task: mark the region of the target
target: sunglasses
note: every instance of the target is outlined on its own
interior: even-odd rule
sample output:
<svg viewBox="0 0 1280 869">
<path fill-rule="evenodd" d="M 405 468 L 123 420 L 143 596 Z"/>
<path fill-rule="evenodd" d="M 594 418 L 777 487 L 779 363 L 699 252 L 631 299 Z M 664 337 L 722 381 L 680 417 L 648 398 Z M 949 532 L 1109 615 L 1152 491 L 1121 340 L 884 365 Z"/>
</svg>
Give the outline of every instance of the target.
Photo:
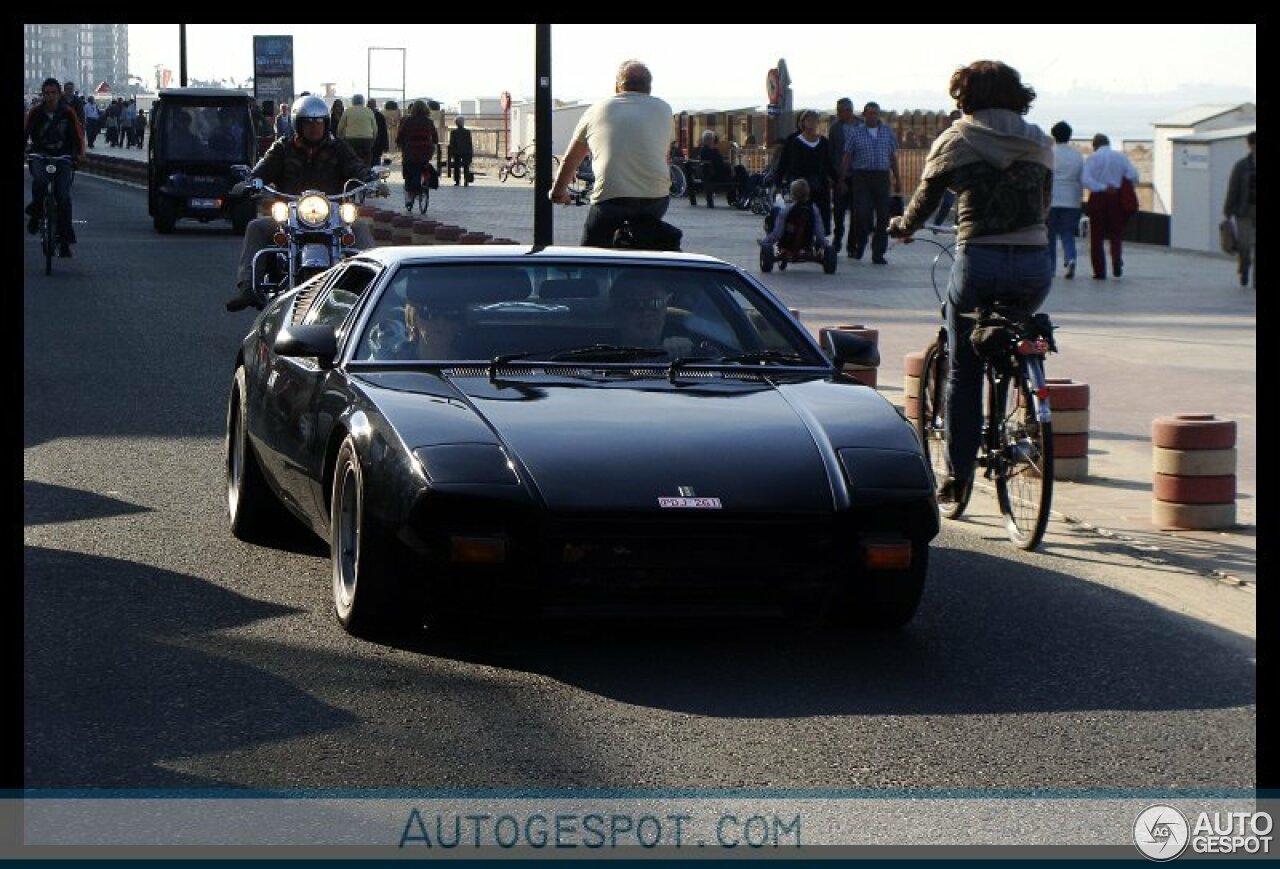
<svg viewBox="0 0 1280 869">
<path fill-rule="evenodd" d="M 664 297 L 649 297 L 647 298 L 622 298 L 617 301 L 617 306 L 623 310 L 634 312 L 657 311 L 664 311 L 669 304 Z"/>
</svg>

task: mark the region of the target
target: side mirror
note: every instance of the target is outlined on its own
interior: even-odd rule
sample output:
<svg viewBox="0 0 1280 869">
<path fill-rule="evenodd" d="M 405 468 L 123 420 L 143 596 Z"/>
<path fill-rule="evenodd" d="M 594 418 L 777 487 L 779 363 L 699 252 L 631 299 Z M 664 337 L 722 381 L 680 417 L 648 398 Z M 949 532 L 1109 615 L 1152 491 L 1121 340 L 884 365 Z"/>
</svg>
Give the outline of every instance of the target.
<svg viewBox="0 0 1280 869">
<path fill-rule="evenodd" d="M 315 358 L 321 368 L 331 368 L 338 352 L 336 331 L 333 327 L 320 325 L 298 325 L 283 328 L 277 335 L 273 344 L 273 350 L 279 356 L 299 358 Z"/>
<path fill-rule="evenodd" d="M 849 332 L 830 330 L 823 333 L 825 350 L 832 356 L 837 366 L 854 365 L 869 367 L 876 367 L 881 363 L 877 345 L 866 337 Z"/>
</svg>

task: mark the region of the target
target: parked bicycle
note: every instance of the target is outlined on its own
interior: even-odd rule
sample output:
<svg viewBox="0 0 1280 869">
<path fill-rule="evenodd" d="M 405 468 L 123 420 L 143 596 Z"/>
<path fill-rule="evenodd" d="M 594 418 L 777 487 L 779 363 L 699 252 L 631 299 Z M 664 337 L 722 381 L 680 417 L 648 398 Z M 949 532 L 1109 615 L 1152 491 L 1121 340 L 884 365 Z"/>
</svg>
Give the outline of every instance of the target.
<svg viewBox="0 0 1280 869">
<path fill-rule="evenodd" d="M 1028 312 L 1019 300 L 996 300 L 993 306 L 975 311 L 976 326 L 970 340 L 983 363 L 984 419 L 977 463 L 985 478 L 993 482 L 1009 539 L 1022 550 L 1035 549 L 1045 533 L 1051 507 L 1054 473 L 1052 417 L 1043 364 L 1047 353 L 1057 351 L 1048 314 Z M 949 334 L 945 325 L 946 303 L 938 282 L 939 265 L 948 274 L 954 246 L 918 236 L 914 238 L 939 247 L 931 268 L 931 283 L 942 308 L 944 324 L 926 351 L 920 384 L 917 432 L 936 479 L 948 475 L 946 434 L 946 385 L 949 369 Z M 958 518 L 966 508 L 971 494 L 971 486 L 951 501 L 939 502 L 940 513 L 946 518 Z M 954 234 L 954 228 L 928 224 L 923 228 L 937 234 Z"/>
<path fill-rule="evenodd" d="M 50 275 L 52 271 L 52 261 L 63 242 L 59 229 L 59 208 L 56 196 L 56 178 L 59 171 L 72 171 L 73 161 L 71 157 L 66 155 L 53 156 L 37 153 L 27 154 L 27 161 L 33 172 L 46 172 L 46 186 L 42 206 L 42 215 L 39 228 L 42 252 L 45 258 L 45 274 Z"/>
<path fill-rule="evenodd" d="M 516 152 L 510 155 L 499 168 L 498 173 L 500 182 L 505 182 L 507 177 L 522 178 L 527 177 L 531 183 L 536 179 L 536 152 L 532 143 L 521 148 Z M 552 178 L 557 173 L 561 161 L 559 157 L 552 154 Z"/>
</svg>

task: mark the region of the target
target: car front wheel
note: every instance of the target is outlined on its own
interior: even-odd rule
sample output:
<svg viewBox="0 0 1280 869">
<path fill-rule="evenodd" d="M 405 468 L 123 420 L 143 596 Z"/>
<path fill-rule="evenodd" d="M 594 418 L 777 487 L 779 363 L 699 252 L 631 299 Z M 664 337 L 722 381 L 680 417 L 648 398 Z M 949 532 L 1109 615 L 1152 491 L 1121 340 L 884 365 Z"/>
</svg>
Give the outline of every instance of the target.
<svg viewBox="0 0 1280 869">
<path fill-rule="evenodd" d="M 236 371 L 228 404 L 226 439 L 226 481 L 227 501 L 231 532 L 239 539 L 251 542 L 268 540 L 281 529 L 281 524 L 292 521 L 270 489 L 250 445 L 247 430 L 247 394 L 245 368 L 239 367 Z"/>
</svg>

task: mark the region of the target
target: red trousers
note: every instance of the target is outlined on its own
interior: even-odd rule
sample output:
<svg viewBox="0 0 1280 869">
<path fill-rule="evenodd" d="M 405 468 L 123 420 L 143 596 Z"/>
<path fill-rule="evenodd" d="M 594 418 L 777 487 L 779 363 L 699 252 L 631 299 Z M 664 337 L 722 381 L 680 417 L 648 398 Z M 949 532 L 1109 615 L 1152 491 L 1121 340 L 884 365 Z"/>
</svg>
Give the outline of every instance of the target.
<svg viewBox="0 0 1280 869">
<path fill-rule="evenodd" d="M 1090 254 L 1094 277 L 1105 278 L 1107 273 L 1104 243 L 1109 241 L 1113 268 L 1116 276 L 1120 276 L 1123 264 L 1122 251 L 1122 238 L 1127 219 L 1121 207 L 1119 190 L 1100 192 L 1091 192 L 1087 204 L 1087 211 L 1089 218 Z"/>
</svg>

